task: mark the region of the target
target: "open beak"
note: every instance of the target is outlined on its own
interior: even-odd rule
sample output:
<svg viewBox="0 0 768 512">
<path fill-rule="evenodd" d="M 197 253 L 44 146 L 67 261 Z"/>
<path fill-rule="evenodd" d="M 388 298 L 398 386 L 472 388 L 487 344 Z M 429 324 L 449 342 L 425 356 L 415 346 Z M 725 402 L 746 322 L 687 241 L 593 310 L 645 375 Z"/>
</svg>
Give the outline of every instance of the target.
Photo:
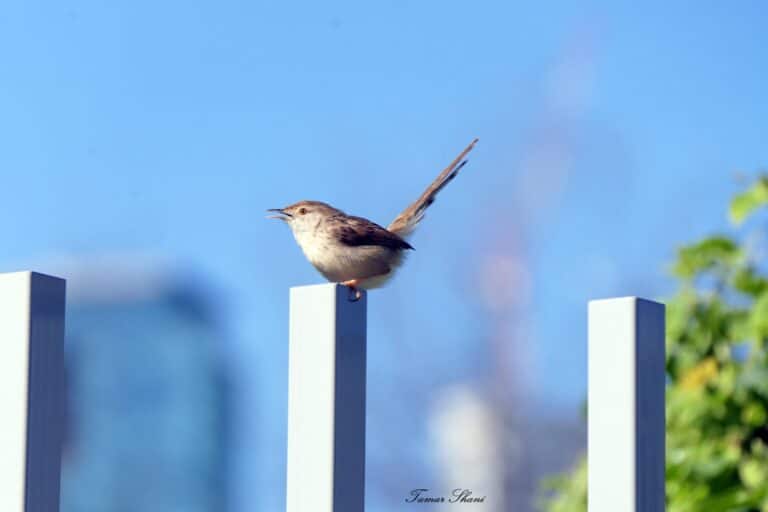
<svg viewBox="0 0 768 512">
<path fill-rule="evenodd" d="M 266 211 L 271 212 L 275 212 L 278 214 L 276 215 L 270 215 L 265 218 L 272 219 L 277 219 L 282 220 L 287 222 L 287 221 L 293 216 L 286 212 L 282 209 L 269 209 Z"/>
</svg>

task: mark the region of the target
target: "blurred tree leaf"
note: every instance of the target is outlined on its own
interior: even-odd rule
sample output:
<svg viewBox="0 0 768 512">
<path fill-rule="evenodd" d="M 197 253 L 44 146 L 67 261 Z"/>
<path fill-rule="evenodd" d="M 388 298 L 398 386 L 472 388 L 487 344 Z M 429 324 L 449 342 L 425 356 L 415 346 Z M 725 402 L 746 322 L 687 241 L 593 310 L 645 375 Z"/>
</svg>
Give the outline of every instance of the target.
<svg viewBox="0 0 768 512">
<path fill-rule="evenodd" d="M 753 212 L 760 207 L 768 204 L 768 177 L 761 177 L 747 190 L 733 198 L 730 205 L 729 214 L 731 221 L 737 225 L 741 223 Z"/>
<path fill-rule="evenodd" d="M 694 390 L 699 389 L 718 375 L 718 368 L 716 360 L 714 357 L 707 357 L 695 366 L 687 371 L 680 380 L 680 385 L 683 389 Z"/>
<path fill-rule="evenodd" d="M 747 264 L 746 249 L 734 237 L 718 235 L 681 247 L 672 271 L 681 281 L 678 292 L 667 301 L 667 360 L 666 417 L 667 425 L 666 496 L 668 512 L 768 512 L 768 326 L 768 277 L 758 266 Z M 572 471 L 551 479 L 539 502 L 541 510 L 548 512 L 586 512 L 586 458 L 582 458 Z M 761 177 L 758 182 L 732 200 L 730 217 L 738 224 L 758 207 L 768 204 L 768 177 Z"/>
<path fill-rule="evenodd" d="M 682 278 L 691 278 L 705 271 L 720 266 L 727 267 L 737 262 L 741 256 L 740 247 L 732 240 L 723 236 L 713 236 L 695 244 L 681 248 L 678 252 L 678 258 L 673 268 L 675 273 Z"/>
</svg>

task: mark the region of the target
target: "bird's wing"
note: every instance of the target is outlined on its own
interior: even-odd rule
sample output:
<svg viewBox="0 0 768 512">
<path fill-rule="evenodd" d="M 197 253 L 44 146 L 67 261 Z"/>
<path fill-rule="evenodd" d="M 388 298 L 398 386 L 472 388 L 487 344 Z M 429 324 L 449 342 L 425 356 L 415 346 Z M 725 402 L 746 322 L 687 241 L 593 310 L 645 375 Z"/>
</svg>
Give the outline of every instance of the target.
<svg viewBox="0 0 768 512">
<path fill-rule="evenodd" d="M 336 233 L 335 238 L 339 240 L 344 244 L 350 246 L 355 246 L 374 245 L 387 247 L 393 249 L 413 249 L 412 246 L 398 235 L 387 230 L 375 223 L 360 217 L 341 215 L 330 217 L 331 227 Z"/>
<path fill-rule="evenodd" d="M 427 208 L 433 203 L 438 192 L 453 179 L 467 162 L 464 158 L 473 148 L 479 139 L 474 139 L 454 160 L 449 166 L 445 168 L 427 188 L 418 199 L 397 216 L 387 229 L 391 232 L 401 236 L 406 236 L 413 231 L 424 216 Z"/>
</svg>

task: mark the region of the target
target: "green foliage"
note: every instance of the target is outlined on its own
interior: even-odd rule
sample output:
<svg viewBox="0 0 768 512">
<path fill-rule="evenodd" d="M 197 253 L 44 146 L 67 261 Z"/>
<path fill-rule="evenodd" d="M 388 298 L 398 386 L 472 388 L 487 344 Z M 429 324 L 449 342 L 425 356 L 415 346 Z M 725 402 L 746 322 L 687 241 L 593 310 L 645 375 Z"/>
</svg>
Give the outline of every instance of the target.
<svg viewBox="0 0 768 512">
<path fill-rule="evenodd" d="M 729 213 L 731 219 L 735 224 L 739 224 L 756 209 L 767 204 L 768 204 L 768 177 L 761 177 L 754 185 L 744 192 L 734 197 L 731 203 Z"/>
<path fill-rule="evenodd" d="M 733 237 L 714 236 L 680 249 L 672 271 L 681 282 L 678 292 L 667 302 L 667 399 L 666 479 L 668 512 L 768 512 L 768 274 L 749 258 L 748 250 Z M 541 501 L 541 509 L 547 512 L 586 512 L 586 459 L 581 459 L 573 470 L 550 480 Z M 768 178 L 764 177 L 731 203 L 730 217 L 739 224 L 760 207 L 768 205 Z"/>
</svg>

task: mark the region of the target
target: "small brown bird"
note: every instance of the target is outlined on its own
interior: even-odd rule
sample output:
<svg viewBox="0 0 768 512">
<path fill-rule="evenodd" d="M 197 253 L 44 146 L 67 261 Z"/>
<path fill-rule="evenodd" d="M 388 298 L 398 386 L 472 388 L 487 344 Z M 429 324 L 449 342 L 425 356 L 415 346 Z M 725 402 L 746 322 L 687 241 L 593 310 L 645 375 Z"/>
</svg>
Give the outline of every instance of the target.
<svg viewBox="0 0 768 512">
<path fill-rule="evenodd" d="M 417 200 L 400 213 L 386 229 L 365 218 L 347 215 L 342 211 L 322 202 L 304 200 L 283 208 L 267 210 L 278 214 L 267 217 L 283 220 L 289 225 L 297 242 L 312 265 L 329 281 L 341 283 L 355 290 L 359 288 L 367 289 L 379 287 L 386 283 L 403 262 L 405 251 L 413 248 L 405 239 L 416 227 L 423 218 L 426 210 L 435 200 L 437 193 L 454 178 L 467 162 L 464 158 L 473 148 L 479 139 L 474 139 L 437 177 Z"/>
</svg>

